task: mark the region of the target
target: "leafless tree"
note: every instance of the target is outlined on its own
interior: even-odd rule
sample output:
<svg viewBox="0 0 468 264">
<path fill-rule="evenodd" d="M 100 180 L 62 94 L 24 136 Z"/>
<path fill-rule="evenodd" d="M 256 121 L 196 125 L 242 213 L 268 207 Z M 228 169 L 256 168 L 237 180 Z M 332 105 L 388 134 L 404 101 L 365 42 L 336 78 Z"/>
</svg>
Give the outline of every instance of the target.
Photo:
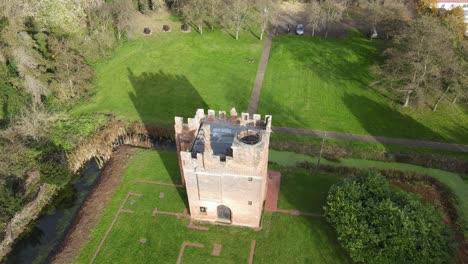
<svg viewBox="0 0 468 264">
<path fill-rule="evenodd" d="M 13 119 L 9 127 L 5 130 L 1 131 L 0 136 L 1 137 L 13 143 L 24 140 L 31 139 L 36 141 L 40 141 L 45 138 L 48 134 L 50 126 L 54 122 L 60 119 L 61 115 L 57 115 L 45 110 L 43 106 L 34 105 L 20 112 L 20 114 Z"/>
<path fill-rule="evenodd" d="M 265 32 L 269 26 L 274 25 L 278 21 L 279 7 L 279 2 L 276 0 L 256 0 L 254 4 L 255 4 L 254 8 L 255 12 L 254 17 L 258 23 L 260 27 L 260 39 L 262 40 Z"/>
<path fill-rule="evenodd" d="M 120 40 L 122 37 L 127 31 L 130 25 L 130 20 L 133 10 L 133 6 L 131 1 L 127 0 L 113 0 L 110 5 L 111 11 L 112 16 L 117 39 Z"/>
<path fill-rule="evenodd" d="M 219 23 L 220 11 L 222 10 L 221 6 L 223 5 L 223 1 L 221 0 L 204 0 L 204 4 L 206 11 L 206 15 L 205 20 L 208 24 L 211 30 L 213 30 L 215 25 Z"/>
<path fill-rule="evenodd" d="M 409 9 L 405 6 L 405 2 L 401 0 L 364 0 L 360 1 L 360 5 L 363 9 L 364 12 L 362 13 L 364 20 L 370 25 L 372 32 L 378 32 L 378 26 L 381 25 L 387 29 L 391 31 L 393 26 L 399 26 L 401 22 L 410 20 L 410 14 Z"/>
<path fill-rule="evenodd" d="M 325 12 L 320 2 L 316 1 L 313 1 L 307 5 L 307 24 L 312 28 L 312 32 L 311 33 L 314 37 L 316 29 L 318 31 L 322 29 L 322 28 L 325 24 Z"/>
<path fill-rule="evenodd" d="M 248 0 L 230 0 L 225 2 L 225 6 L 224 4 L 221 18 L 222 17 L 223 24 L 230 30 L 234 32 L 236 41 L 239 37 L 239 33 L 245 28 L 247 22 L 251 15 L 251 2 Z"/>
<path fill-rule="evenodd" d="M 411 22 L 409 26 L 401 30 L 393 39 L 393 47 L 386 50 L 385 54 L 387 58 L 385 62 L 377 71 L 378 80 L 377 83 L 383 84 L 385 88 L 398 94 L 403 94 L 403 107 L 408 107 L 412 98 L 414 98 L 419 102 L 423 102 L 425 94 L 436 94 L 439 90 L 443 82 L 448 83 L 443 78 L 443 70 L 448 59 L 453 56 L 453 46 L 450 39 L 447 37 L 448 33 L 447 29 L 442 26 L 438 18 L 423 16 Z"/>
<path fill-rule="evenodd" d="M 340 1 L 330 0 L 326 0 L 321 3 L 322 8 L 324 13 L 324 24 L 326 32 L 325 33 L 325 37 L 329 36 L 328 35 L 329 28 L 331 24 L 338 22 L 342 19 L 343 15 L 344 10 L 345 12 L 345 7 Z"/>
<path fill-rule="evenodd" d="M 182 13 L 186 20 L 195 24 L 197 27 L 200 34 L 203 34 L 203 25 L 204 21 L 207 17 L 208 16 L 207 11 L 210 11 L 208 10 L 206 5 L 209 3 L 202 0 L 188 0 L 190 1 L 186 1 L 184 5 L 181 9 Z"/>
</svg>

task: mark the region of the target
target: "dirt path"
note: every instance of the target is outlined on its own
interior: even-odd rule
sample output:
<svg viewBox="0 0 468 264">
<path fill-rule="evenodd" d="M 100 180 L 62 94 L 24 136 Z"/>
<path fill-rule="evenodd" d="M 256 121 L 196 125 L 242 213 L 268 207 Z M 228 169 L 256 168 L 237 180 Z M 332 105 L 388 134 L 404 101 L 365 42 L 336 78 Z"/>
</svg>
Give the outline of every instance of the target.
<svg viewBox="0 0 468 264">
<path fill-rule="evenodd" d="M 272 42 L 272 34 L 268 34 L 266 39 L 261 57 L 259 64 L 257 73 L 253 90 L 251 96 L 248 108 L 248 113 L 253 114 L 257 113 L 258 104 L 263 84 L 263 82 L 268 63 Z"/>
<path fill-rule="evenodd" d="M 58 251 L 50 262 L 55 264 L 70 263 L 80 252 L 86 241 L 90 239 L 91 228 L 96 224 L 104 210 L 108 205 L 115 192 L 121 184 L 123 172 L 126 166 L 128 158 L 136 152 L 136 149 L 128 146 L 120 146 L 115 152 L 110 160 L 106 164 L 102 172 L 98 182 L 85 201 L 77 215 L 72 226 L 68 232 Z"/>
<path fill-rule="evenodd" d="M 283 127 L 273 127 L 272 130 L 277 133 L 309 136 L 323 138 L 336 139 L 357 141 L 387 144 L 393 144 L 406 146 L 411 147 L 421 147 L 435 149 L 452 151 L 461 152 L 468 152 L 468 145 L 427 141 L 417 140 L 398 138 L 392 138 L 375 136 L 344 133 L 313 130 L 299 129 Z"/>
</svg>

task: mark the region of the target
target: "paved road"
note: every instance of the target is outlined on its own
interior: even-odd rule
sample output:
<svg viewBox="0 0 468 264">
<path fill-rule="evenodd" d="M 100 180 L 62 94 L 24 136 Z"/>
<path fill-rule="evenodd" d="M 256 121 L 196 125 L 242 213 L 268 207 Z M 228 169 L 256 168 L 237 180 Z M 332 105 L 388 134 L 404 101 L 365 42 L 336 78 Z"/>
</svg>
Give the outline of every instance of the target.
<svg viewBox="0 0 468 264">
<path fill-rule="evenodd" d="M 468 152 L 468 145 L 427 141 L 407 139 L 382 137 L 374 136 L 353 134 L 343 133 L 312 130 L 300 129 L 281 127 L 272 127 L 273 132 L 285 134 L 291 134 L 308 136 L 324 138 L 348 140 L 365 142 L 369 142 L 387 144 L 393 144 L 406 146 L 413 147 L 421 147 L 441 150 L 445 150 L 461 152 Z"/>
<path fill-rule="evenodd" d="M 264 77 L 268 63 L 270 51 L 272 43 L 272 34 L 270 32 L 267 36 L 259 64 L 255 81 L 248 108 L 248 113 L 253 114 L 257 113 L 258 104 L 262 88 Z"/>
</svg>

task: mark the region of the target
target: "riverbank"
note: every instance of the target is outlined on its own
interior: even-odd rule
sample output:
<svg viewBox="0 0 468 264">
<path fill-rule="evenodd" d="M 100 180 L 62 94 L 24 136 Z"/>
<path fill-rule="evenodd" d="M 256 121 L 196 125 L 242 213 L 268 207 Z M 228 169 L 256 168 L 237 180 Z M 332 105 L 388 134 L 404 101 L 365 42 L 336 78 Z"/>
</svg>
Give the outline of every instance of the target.
<svg viewBox="0 0 468 264">
<path fill-rule="evenodd" d="M 90 238 L 91 229 L 98 221 L 103 211 L 108 205 L 115 192 L 121 184 L 122 180 L 122 173 L 126 166 L 129 157 L 136 153 L 137 149 L 129 146 L 121 146 L 115 151 L 110 159 L 104 167 L 99 180 L 95 187 L 88 196 L 82 206 L 73 223 L 56 254 L 51 258 L 51 263 L 70 263 L 77 255 L 86 241 Z"/>
</svg>

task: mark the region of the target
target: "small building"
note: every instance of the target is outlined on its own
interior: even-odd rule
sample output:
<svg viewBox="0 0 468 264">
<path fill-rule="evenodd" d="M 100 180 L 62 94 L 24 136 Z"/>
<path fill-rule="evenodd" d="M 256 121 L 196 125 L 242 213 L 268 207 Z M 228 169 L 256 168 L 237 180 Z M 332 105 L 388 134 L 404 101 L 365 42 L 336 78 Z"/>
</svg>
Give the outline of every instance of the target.
<svg viewBox="0 0 468 264">
<path fill-rule="evenodd" d="M 186 187 L 191 218 L 195 220 L 252 227 L 259 227 L 267 189 L 268 153 L 272 117 L 267 115 L 263 120 L 259 114 L 254 114 L 251 120 L 249 113 L 242 113 L 240 118 L 233 107 L 228 118 L 225 111 L 220 111 L 216 117 L 214 110 L 209 110 L 206 116 L 203 109 L 198 109 L 194 118 L 189 118 L 185 124 L 182 117 L 175 117 L 175 132 L 179 162 L 182 179 Z"/>
<path fill-rule="evenodd" d="M 438 0 L 437 7 L 440 9 L 450 10 L 455 8 L 457 7 L 461 7 L 463 10 L 464 11 L 465 23 L 468 23 L 468 0 Z"/>
</svg>

